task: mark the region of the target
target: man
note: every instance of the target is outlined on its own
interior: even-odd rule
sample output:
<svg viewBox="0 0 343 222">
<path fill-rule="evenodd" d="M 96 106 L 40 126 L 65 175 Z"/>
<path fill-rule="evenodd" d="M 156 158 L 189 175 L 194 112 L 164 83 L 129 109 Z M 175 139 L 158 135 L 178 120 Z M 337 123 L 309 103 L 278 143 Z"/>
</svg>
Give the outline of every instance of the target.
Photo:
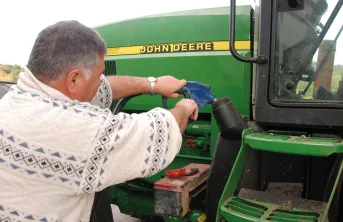
<svg viewBox="0 0 343 222">
<path fill-rule="evenodd" d="M 104 69 L 104 58 L 106 47 L 101 37 L 93 30 L 75 21 L 63 21 L 50 26 L 40 32 L 35 42 L 27 65 L 24 72 L 20 73 L 18 81 L 0 101 L 0 221 L 55 221 L 72 222 L 89 220 L 95 192 L 99 192 L 109 186 L 137 178 L 152 176 L 169 165 L 179 151 L 182 139 L 181 133 L 185 130 L 188 120 L 197 118 L 198 110 L 195 102 L 187 99 L 180 100 L 172 110 L 157 108 L 145 113 L 131 115 L 123 113 L 114 116 L 109 109 L 112 100 L 138 93 L 157 93 L 170 97 L 177 97 L 176 91 L 185 85 L 186 81 L 167 76 L 157 78 L 156 85 L 149 82 L 147 78 L 118 76 L 105 77 L 102 73 Z"/>
</svg>

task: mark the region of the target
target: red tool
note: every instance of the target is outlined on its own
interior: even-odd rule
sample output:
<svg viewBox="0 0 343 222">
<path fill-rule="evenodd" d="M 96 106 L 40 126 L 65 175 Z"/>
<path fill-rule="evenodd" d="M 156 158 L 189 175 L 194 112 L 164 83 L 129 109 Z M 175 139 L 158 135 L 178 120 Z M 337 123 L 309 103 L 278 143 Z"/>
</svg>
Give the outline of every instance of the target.
<svg viewBox="0 0 343 222">
<path fill-rule="evenodd" d="M 192 168 L 188 169 L 184 168 L 179 168 L 181 169 L 177 169 L 169 170 L 165 171 L 166 175 L 169 177 L 174 178 L 178 178 L 182 176 L 191 176 L 197 173 L 198 172 L 198 168 Z"/>
</svg>

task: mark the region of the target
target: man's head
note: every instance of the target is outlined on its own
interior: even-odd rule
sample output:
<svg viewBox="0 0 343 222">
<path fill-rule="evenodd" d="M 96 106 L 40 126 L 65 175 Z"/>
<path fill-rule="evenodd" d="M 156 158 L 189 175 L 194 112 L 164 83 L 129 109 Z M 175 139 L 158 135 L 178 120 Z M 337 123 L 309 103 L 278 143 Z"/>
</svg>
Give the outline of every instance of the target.
<svg viewBox="0 0 343 222">
<path fill-rule="evenodd" d="M 47 27 L 40 32 L 34 44 L 27 66 L 34 75 L 41 81 L 60 91 L 70 98 L 75 100 L 86 101 L 90 101 L 95 94 L 100 84 L 100 77 L 104 68 L 104 56 L 106 53 L 106 46 L 103 40 L 96 31 L 83 25 L 76 21 L 62 21 Z"/>
</svg>

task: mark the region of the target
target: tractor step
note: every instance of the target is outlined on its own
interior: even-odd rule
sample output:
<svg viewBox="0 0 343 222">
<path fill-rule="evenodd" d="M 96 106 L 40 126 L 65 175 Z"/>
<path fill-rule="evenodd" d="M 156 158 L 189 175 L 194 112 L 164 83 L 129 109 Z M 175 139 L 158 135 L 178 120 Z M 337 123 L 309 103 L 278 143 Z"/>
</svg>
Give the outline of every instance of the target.
<svg viewBox="0 0 343 222">
<path fill-rule="evenodd" d="M 223 217 L 221 221 L 236 222 L 234 221 L 245 222 L 259 222 L 263 221 L 278 222 L 311 222 L 326 221 L 328 220 L 323 220 L 323 216 L 316 212 L 311 211 L 307 211 L 300 209 L 289 209 L 282 206 L 264 202 L 260 202 L 237 197 L 231 197 L 225 202 L 221 205 L 220 211 L 220 215 Z"/>
<path fill-rule="evenodd" d="M 221 205 L 220 214 L 226 219 L 222 221 L 232 221 L 249 222 L 253 221 L 258 222 L 262 221 L 285 222 L 309 222 L 328 221 L 323 219 L 324 212 L 328 203 L 303 199 L 301 197 L 303 190 L 303 184 L 297 183 L 269 183 L 266 191 L 258 191 L 244 188 L 240 190 L 238 196 L 230 198 Z"/>
<path fill-rule="evenodd" d="M 275 152 L 301 155 L 318 156 L 329 156 L 334 153 L 343 153 L 343 140 L 335 138 L 310 137 L 302 136 L 297 136 L 285 135 L 265 132 L 263 133 L 255 133 L 248 135 L 244 136 L 244 142 L 246 143 L 253 149 Z"/>
<path fill-rule="evenodd" d="M 260 191 L 248 189 L 244 188 L 239 191 L 238 197 L 251 200 L 269 203 L 278 205 L 285 209 L 291 209 L 295 208 L 310 211 L 316 212 L 320 214 L 324 212 L 326 207 L 327 203 L 318 201 L 303 199 L 301 196 L 303 189 L 303 184 L 299 183 L 269 183 L 268 187 L 266 191 Z"/>
<path fill-rule="evenodd" d="M 289 183 L 270 183 L 265 191 L 259 191 L 245 188 L 241 189 L 238 188 L 245 171 L 252 149 L 281 153 L 311 156 L 319 156 L 326 157 L 334 153 L 343 153 L 343 140 L 335 138 L 328 138 L 310 137 L 290 135 L 281 134 L 278 132 L 255 133 L 252 129 L 245 129 L 243 133 L 242 145 L 231 172 L 227 183 L 220 200 L 220 208 L 217 214 L 217 220 L 231 222 L 262 222 L 266 221 L 291 222 L 328 222 L 328 213 L 341 174 L 343 174 L 343 160 L 341 163 L 334 185 L 327 203 L 318 201 L 302 199 L 303 188 L 303 184 Z"/>
</svg>

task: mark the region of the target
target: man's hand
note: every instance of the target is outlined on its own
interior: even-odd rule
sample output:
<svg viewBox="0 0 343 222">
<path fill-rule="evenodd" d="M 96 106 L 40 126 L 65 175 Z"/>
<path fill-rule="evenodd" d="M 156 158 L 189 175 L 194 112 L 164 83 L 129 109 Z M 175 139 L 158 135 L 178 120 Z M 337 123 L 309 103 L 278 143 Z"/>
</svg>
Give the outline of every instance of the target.
<svg viewBox="0 0 343 222">
<path fill-rule="evenodd" d="M 179 95 L 178 93 L 174 93 L 179 90 L 186 85 L 187 81 L 183 79 L 181 80 L 174 78 L 176 77 L 168 76 L 161 76 L 163 77 L 158 77 L 156 81 L 155 92 L 164 96 L 173 98 L 177 98 Z"/>
<path fill-rule="evenodd" d="M 176 120 L 180 128 L 180 132 L 184 132 L 188 123 L 188 121 L 190 118 L 194 120 L 196 120 L 198 116 L 198 107 L 195 101 L 194 101 L 190 99 L 182 99 L 176 104 L 174 108 L 169 111 L 172 113 Z"/>
<path fill-rule="evenodd" d="M 177 107 L 184 107 L 186 110 L 186 115 L 188 119 L 191 118 L 193 120 L 197 120 L 198 114 L 198 107 L 195 101 L 190 99 L 182 99 L 174 106 Z"/>
</svg>

